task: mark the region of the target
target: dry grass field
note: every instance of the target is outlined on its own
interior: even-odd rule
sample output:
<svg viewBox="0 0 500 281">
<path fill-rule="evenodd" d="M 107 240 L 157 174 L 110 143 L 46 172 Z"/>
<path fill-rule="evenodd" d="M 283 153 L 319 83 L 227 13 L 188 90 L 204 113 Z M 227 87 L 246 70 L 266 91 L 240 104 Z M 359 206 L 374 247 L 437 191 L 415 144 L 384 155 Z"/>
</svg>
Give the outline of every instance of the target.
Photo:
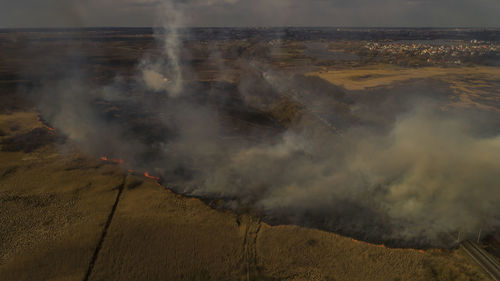
<svg viewBox="0 0 500 281">
<path fill-rule="evenodd" d="M 245 273 L 244 253 L 245 223 L 238 225 L 237 218 L 234 214 L 215 211 L 196 199 L 183 198 L 157 186 L 154 180 L 148 180 L 136 187 L 130 188 L 128 183 L 138 180 L 129 178 L 120 200 L 117 210 L 90 280 L 239 280 Z"/>
<path fill-rule="evenodd" d="M 390 249 L 380 245 L 373 245 L 337 235 L 312 229 L 306 229 L 294 226 L 280 226 L 278 227 L 263 227 L 259 236 L 258 245 L 259 261 L 265 274 L 272 276 L 279 280 L 481 280 L 485 277 L 475 270 L 464 257 L 457 251 L 397 249 Z"/>
<path fill-rule="evenodd" d="M 390 87 L 398 83 L 415 79 L 436 79 L 449 84 L 455 95 L 451 101 L 450 106 L 461 107 L 475 107 L 483 110 L 496 111 L 500 111 L 499 107 L 491 105 L 500 102 L 499 88 L 500 78 L 500 67 L 476 66 L 478 67 L 456 67 L 452 68 L 436 67 L 408 68 L 399 67 L 391 65 L 376 65 L 370 66 L 338 70 L 325 70 L 308 74 L 320 77 L 336 85 L 341 86 L 350 91 L 358 91 L 378 87 Z"/>
<path fill-rule="evenodd" d="M 433 78 L 443 79 L 446 81 L 458 80 L 455 78 L 464 78 L 481 80 L 485 79 L 495 80 L 500 78 L 500 67 L 494 67 L 481 66 L 473 67 L 457 67 L 453 68 L 435 67 L 409 68 L 400 67 L 392 65 L 374 65 L 372 66 L 360 67 L 348 69 L 336 70 L 327 70 L 311 73 L 308 75 L 316 75 L 336 85 L 340 85 L 349 90 L 362 90 L 373 87 L 384 86 L 388 86 L 394 83 L 412 79 Z M 482 83 L 487 86 L 487 83 Z"/>
<path fill-rule="evenodd" d="M 458 251 L 390 249 L 357 241 L 331 233 L 294 226 L 269 226 L 253 216 L 212 209 L 197 199 L 183 197 L 158 186 L 154 180 L 128 174 L 124 168 L 81 155 L 69 144 L 61 145 L 47 144 L 27 153 L 22 151 L 0 151 L 0 281 L 21 280 L 485 280 L 485 275 Z M 37 115 L 30 111 L 0 115 L 1 143 L 15 135 L 27 133 L 36 128 L 47 130 L 37 119 Z"/>
<path fill-rule="evenodd" d="M 53 147 L 45 146 L 30 153 L 1 151 L 0 161 L 0 280 L 82 280 L 100 235 L 101 229 L 107 218 L 117 191 L 116 187 L 122 183 L 123 179 L 121 171 L 115 167 L 93 161 L 68 151 L 63 154 Z M 5 134 L 2 140 L 13 134 L 19 134 L 41 126 L 34 113 L 16 113 L 0 118 L 0 127 Z"/>
</svg>

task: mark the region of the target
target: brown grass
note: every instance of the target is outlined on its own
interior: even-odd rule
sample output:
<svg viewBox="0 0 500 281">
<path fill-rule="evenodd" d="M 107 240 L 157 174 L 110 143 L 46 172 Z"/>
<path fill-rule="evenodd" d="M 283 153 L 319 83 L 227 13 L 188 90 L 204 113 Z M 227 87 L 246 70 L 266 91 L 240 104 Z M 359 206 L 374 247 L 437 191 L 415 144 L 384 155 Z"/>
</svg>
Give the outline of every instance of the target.
<svg viewBox="0 0 500 281">
<path fill-rule="evenodd" d="M 0 231 L 0 280 L 81 280 L 99 237 L 102 225 L 106 219 L 116 192 L 114 188 L 122 181 L 118 171 L 113 175 L 108 174 L 108 170 L 117 168 L 104 166 L 94 170 L 81 170 L 64 171 L 65 160 L 53 155 L 54 151 L 48 150 L 29 155 L 22 153 L 2 153 L 0 171 L 5 171 L 0 182 L 0 223 L 2 227 Z"/>
<path fill-rule="evenodd" d="M 447 81 L 455 80 L 466 77 L 490 79 L 500 79 L 500 68 L 483 66 L 479 67 L 459 67 L 453 68 L 433 67 L 411 68 L 406 68 L 389 65 L 377 65 L 375 66 L 363 67 L 339 70 L 323 71 L 310 73 L 309 75 L 318 76 L 336 85 L 342 86 L 349 90 L 362 90 L 373 87 L 388 86 L 396 82 L 400 82 L 412 79 L 434 78 L 443 79 Z"/>
<path fill-rule="evenodd" d="M 467 263 L 463 257 L 455 252 L 444 252 L 437 250 L 420 251 L 409 249 L 391 249 L 354 240 L 327 232 L 293 226 L 280 226 L 276 227 L 263 227 L 258 242 L 259 263 L 265 274 L 273 276 L 279 280 L 483 280 L 484 275 Z"/>
<path fill-rule="evenodd" d="M 500 67 L 489 67 L 485 66 L 471 67 L 458 67 L 450 68 L 436 67 L 406 68 L 389 65 L 374 65 L 376 66 L 354 68 L 341 70 L 322 71 L 311 73 L 308 75 L 318 76 L 336 85 L 341 86 L 349 90 L 363 90 L 376 87 L 391 87 L 397 83 L 406 81 L 412 79 L 436 79 L 448 83 L 454 95 L 450 97 L 450 103 L 443 108 L 445 109 L 449 107 L 476 108 L 483 110 L 500 112 L 500 98 L 499 94 L 500 82 Z"/>
<path fill-rule="evenodd" d="M 151 180 L 147 181 L 134 189 L 124 191 L 95 268 L 91 280 L 238 280 L 246 273 L 243 264 L 243 249 L 244 225 L 237 226 L 236 215 L 216 211 L 211 209 L 198 200 L 183 198 L 160 188 Z"/>
</svg>

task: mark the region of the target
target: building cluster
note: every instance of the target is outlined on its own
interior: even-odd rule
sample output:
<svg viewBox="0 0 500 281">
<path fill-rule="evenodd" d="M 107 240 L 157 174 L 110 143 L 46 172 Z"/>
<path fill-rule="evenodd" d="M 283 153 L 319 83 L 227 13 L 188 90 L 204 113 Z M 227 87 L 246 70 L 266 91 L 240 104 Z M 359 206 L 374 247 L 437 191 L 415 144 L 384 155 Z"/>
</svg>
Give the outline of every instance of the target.
<svg viewBox="0 0 500 281">
<path fill-rule="evenodd" d="M 378 55 L 398 55 L 396 56 L 406 55 L 414 57 L 421 57 L 428 62 L 442 61 L 446 60 L 460 65 L 462 58 L 489 55 L 500 55 L 500 45 L 495 43 L 475 40 L 470 41 L 452 41 L 439 43 L 415 42 L 415 43 L 391 41 L 383 42 L 368 42 L 363 46 L 370 51 Z"/>
</svg>

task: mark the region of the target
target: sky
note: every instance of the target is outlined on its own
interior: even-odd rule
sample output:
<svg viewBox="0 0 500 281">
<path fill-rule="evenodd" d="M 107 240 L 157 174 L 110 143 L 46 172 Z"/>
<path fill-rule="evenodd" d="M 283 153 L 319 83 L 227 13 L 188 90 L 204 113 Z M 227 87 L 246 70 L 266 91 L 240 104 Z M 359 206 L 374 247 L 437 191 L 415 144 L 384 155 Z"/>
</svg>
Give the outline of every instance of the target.
<svg viewBox="0 0 500 281">
<path fill-rule="evenodd" d="M 37 27 L 82 27 L 105 26 L 161 26 L 162 18 L 173 13 L 164 11 L 164 1 L 173 1 L 177 11 L 182 11 L 183 25 L 204 27 L 217 26 L 308 26 L 367 27 L 500 27 L 500 0 L 308 0 L 141 0 L 0 0 L 0 28 Z"/>
</svg>

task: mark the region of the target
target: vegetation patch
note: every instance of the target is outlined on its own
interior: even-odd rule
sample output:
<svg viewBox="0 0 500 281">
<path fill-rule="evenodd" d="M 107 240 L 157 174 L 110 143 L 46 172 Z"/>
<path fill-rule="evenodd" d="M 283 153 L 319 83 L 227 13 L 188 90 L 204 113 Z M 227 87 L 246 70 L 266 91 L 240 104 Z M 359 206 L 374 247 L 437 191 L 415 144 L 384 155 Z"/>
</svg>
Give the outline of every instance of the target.
<svg viewBox="0 0 500 281">
<path fill-rule="evenodd" d="M 6 139 L 2 141 L 2 151 L 13 152 L 17 152 L 22 151 L 28 153 L 42 147 L 53 143 L 63 141 L 53 133 L 44 128 L 36 128 L 28 132 L 21 134 L 17 134 L 14 136 Z"/>
</svg>

